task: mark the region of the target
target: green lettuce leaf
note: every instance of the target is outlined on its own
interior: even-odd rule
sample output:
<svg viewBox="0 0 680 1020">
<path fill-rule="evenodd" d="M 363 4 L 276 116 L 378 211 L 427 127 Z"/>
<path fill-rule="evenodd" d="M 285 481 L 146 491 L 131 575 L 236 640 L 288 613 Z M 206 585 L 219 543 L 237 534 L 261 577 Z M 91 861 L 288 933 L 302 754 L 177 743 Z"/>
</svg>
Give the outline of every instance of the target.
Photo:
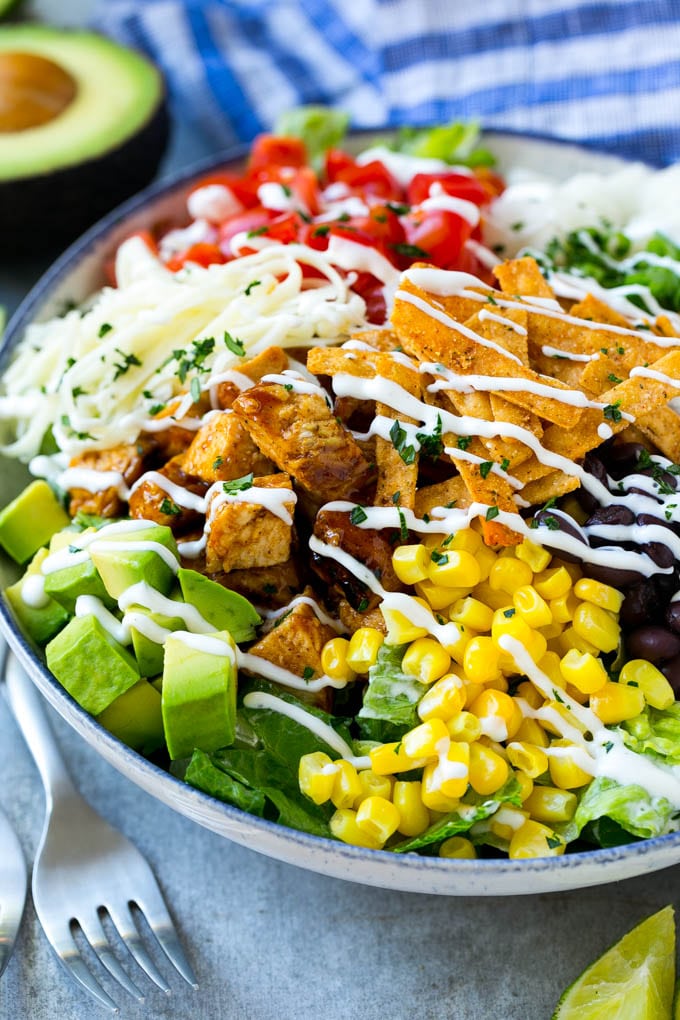
<svg viewBox="0 0 680 1020">
<path fill-rule="evenodd" d="M 215 764 L 213 757 L 196 748 L 187 767 L 184 777 L 186 782 L 198 789 L 254 815 L 264 816 L 265 798 L 263 792 L 248 787 L 225 772 Z"/>
<path fill-rule="evenodd" d="M 648 707 L 638 716 L 623 723 L 620 731 L 626 745 L 634 751 L 659 759 L 670 765 L 680 765 L 680 703 L 675 702 L 668 709 L 660 710 Z"/>
<path fill-rule="evenodd" d="M 295 137 L 302 140 L 305 145 L 310 162 L 317 163 L 328 149 L 339 146 L 345 137 L 349 122 L 349 114 L 341 110 L 318 105 L 307 105 L 294 108 L 281 114 L 275 125 L 274 134 Z"/>
<path fill-rule="evenodd" d="M 633 784 L 623 785 L 604 777 L 598 777 L 591 782 L 584 792 L 571 822 L 555 827 L 568 842 L 576 839 L 587 823 L 606 817 L 634 836 L 642 838 L 651 838 L 668 832 L 677 810 L 666 798 L 654 798 L 643 788 Z"/>
<path fill-rule="evenodd" d="M 420 722 L 417 712 L 417 704 L 426 689 L 416 678 L 403 672 L 400 666 L 407 646 L 382 644 L 375 665 L 370 668 L 368 685 L 364 694 L 363 704 L 357 716 L 361 734 L 364 739 L 386 742 L 397 740 Z"/>
<path fill-rule="evenodd" d="M 401 128 L 392 147 L 398 151 L 417 157 L 441 159 L 451 164 L 474 166 L 493 166 L 496 158 L 486 149 L 477 146 L 480 132 L 479 124 L 475 122 L 464 122 L 456 121 L 449 124 L 422 128 L 405 127 Z"/>
</svg>

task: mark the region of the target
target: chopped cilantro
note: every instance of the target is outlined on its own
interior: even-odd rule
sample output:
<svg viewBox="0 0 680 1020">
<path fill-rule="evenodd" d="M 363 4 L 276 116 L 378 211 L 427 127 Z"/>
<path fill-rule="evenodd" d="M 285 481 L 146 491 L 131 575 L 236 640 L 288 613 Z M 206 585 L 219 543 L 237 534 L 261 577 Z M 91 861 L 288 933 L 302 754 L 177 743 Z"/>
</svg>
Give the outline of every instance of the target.
<svg viewBox="0 0 680 1020">
<path fill-rule="evenodd" d="M 439 565 L 447 562 L 448 558 L 446 553 L 443 553 L 436 549 L 431 552 L 431 559 L 435 564 Z"/>
<path fill-rule="evenodd" d="M 390 202 L 386 203 L 388 209 L 393 212 L 397 216 L 402 216 L 406 214 L 411 210 L 409 205 Z"/>
<path fill-rule="evenodd" d="M 254 288 L 261 285 L 261 280 L 254 280 L 249 283 L 246 288 L 244 292 L 246 296 L 249 296 Z"/>
<path fill-rule="evenodd" d="M 260 236 L 267 233 L 268 229 L 268 225 L 263 225 L 263 226 L 248 231 L 246 236 L 249 238 Z"/>
<path fill-rule="evenodd" d="M 458 436 L 457 441 L 457 447 L 461 450 L 466 451 L 472 440 L 471 437 L 467 436 Z"/>
<path fill-rule="evenodd" d="M 366 612 L 369 606 L 369 602 L 368 598 L 362 598 L 358 604 L 357 611 L 361 613 Z"/>
<path fill-rule="evenodd" d="M 160 504 L 160 512 L 166 515 L 177 515 L 181 513 L 181 508 L 167 497 L 165 497 Z"/>
<path fill-rule="evenodd" d="M 515 608 L 509 608 L 505 610 L 504 609 L 503 615 L 507 618 L 512 618 L 515 614 L 516 611 Z"/>
<path fill-rule="evenodd" d="M 399 490 L 395 492 L 394 492 L 391 498 L 394 505 L 399 505 L 400 500 L 401 496 L 401 492 Z"/>
<path fill-rule="evenodd" d="M 409 532 L 405 516 L 402 510 L 399 508 L 398 513 L 400 525 L 400 537 L 402 542 L 406 542 L 409 536 Z"/>
<path fill-rule="evenodd" d="M 71 391 L 72 398 L 75 400 L 82 395 L 86 395 L 88 391 L 83 388 L 79 386 L 75 386 Z"/>
<path fill-rule="evenodd" d="M 330 225 L 326 224 L 322 224 L 314 229 L 312 232 L 312 237 L 324 237 L 328 235 L 330 230 Z"/>
<path fill-rule="evenodd" d="M 479 464 L 479 472 L 482 478 L 482 479 L 486 479 L 491 471 L 493 466 L 493 461 L 487 461 Z"/>
<path fill-rule="evenodd" d="M 98 332 L 98 337 L 102 338 L 114 328 L 110 323 L 105 322 L 100 325 Z"/>
<path fill-rule="evenodd" d="M 215 459 L 212 466 L 213 470 L 217 471 L 221 467 L 223 463 L 223 457 L 219 454 Z"/>
<path fill-rule="evenodd" d="M 524 229 L 525 225 L 524 221 L 515 221 L 511 226 L 511 231 L 518 232 Z"/>
<path fill-rule="evenodd" d="M 622 413 L 620 410 L 621 401 L 616 401 L 614 404 L 606 405 L 603 410 L 603 415 L 605 419 L 615 422 L 619 422 L 622 418 Z"/>
<path fill-rule="evenodd" d="M 492 294 L 487 294 L 486 298 L 487 302 L 491 303 L 493 305 L 497 305 L 497 302 L 495 298 Z"/>
<path fill-rule="evenodd" d="M 443 451 L 442 428 L 442 422 L 441 415 L 438 414 L 434 430 L 431 434 L 420 432 L 416 433 L 416 438 L 421 445 L 421 451 L 427 456 L 436 461 Z"/>
<path fill-rule="evenodd" d="M 239 357 L 244 357 L 246 353 L 243 342 L 239 339 L 235 338 L 227 331 L 224 332 L 223 340 L 225 345 L 231 352 Z"/>
<path fill-rule="evenodd" d="M 368 516 L 364 508 L 358 505 L 354 507 L 349 516 L 350 523 L 354 525 L 359 525 L 367 520 Z"/>
<path fill-rule="evenodd" d="M 395 420 L 390 430 L 389 435 L 394 447 L 399 454 L 404 463 L 411 464 L 415 461 L 416 452 L 413 445 L 406 445 L 407 435 L 406 431 L 402 428 L 398 420 Z"/>
<path fill-rule="evenodd" d="M 207 371 L 204 363 L 215 347 L 215 338 L 203 338 L 192 342 L 191 350 L 177 349 L 173 351 L 173 359 L 177 362 L 178 366 L 176 374 L 183 385 L 191 368 L 200 371 Z"/>
<path fill-rule="evenodd" d="M 142 362 L 134 353 L 126 353 L 115 347 L 115 352 L 119 355 L 122 360 L 118 363 L 114 362 L 114 381 L 126 373 L 133 366 L 141 366 Z"/>
<path fill-rule="evenodd" d="M 617 385 L 622 382 L 622 379 L 613 373 L 609 373 L 607 377 L 609 382 L 615 385 Z"/>
<path fill-rule="evenodd" d="M 190 387 L 190 391 L 192 399 L 194 403 L 198 403 L 201 397 L 201 385 L 198 376 L 194 376 L 191 380 Z"/>
<path fill-rule="evenodd" d="M 302 677 L 306 682 L 310 681 L 314 676 L 315 672 L 313 668 L 309 666 L 305 666 L 303 670 Z"/>
<path fill-rule="evenodd" d="M 502 472 L 507 472 L 510 465 L 510 461 L 509 459 L 504 457 L 501 462 L 500 468 L 501 467 Z"/>
<path fill-rule="evenodd" d="M 392 249 L 398 254 L 406 258 L 421 259 L 430 259 L 430 253 L 416 245 L 400 242 L 391 244 Z"/>
<path fill-rule="evenodd" d="M 499 516 L 499 510 L 498 506 L 494 505 L 487 509 L 485 517 L 486 521 L 491 521 Z"/>
<path fill-rule="evenodd" d="M 239 478 L 224 482 L 223 485 L 223 491 L 228 494 L 233 494 L 237 492 L 249 489 L 253 486 L 253 472 L 252 472 Z"/>
<path fill-rule="evenodd" d="M 602 745 L 607 753 L 608 753 L 613 749 L 614 745 L 615 744 L 611 741 L 607 741 Z"/>
<path fill-rule="evenodd" d="M 562 845 L 562 840 L 557 836 L 548 835 L 546 839 L 547 846 L 551 849 L 555 849 Z"/>
</svg>

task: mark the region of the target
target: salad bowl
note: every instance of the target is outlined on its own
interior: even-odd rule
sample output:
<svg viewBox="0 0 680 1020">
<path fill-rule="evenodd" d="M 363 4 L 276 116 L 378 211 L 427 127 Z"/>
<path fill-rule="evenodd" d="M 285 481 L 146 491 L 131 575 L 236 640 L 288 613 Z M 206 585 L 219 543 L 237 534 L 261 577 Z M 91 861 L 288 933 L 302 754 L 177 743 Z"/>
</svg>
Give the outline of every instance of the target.
<svg viewBox="0 0 680 1020">
<path fill-rule="evenodd" d="M 488 859 L 461 860 L 369 850 L 302 833 L 245 813 L 190 786 L 125 746 L 84 711 L 54 678 L 30 642 L 21 634 L 5 602 L 0 602 L 0 630 L 41 692 L 72 728 L 104 758 L 130 780 L 178 812 L 234 842 L 287 863 L 338 878 L 381 887 L 439 895 L 515 895 L 567 890 L 626 879 L 674 865 L 680 851 L 680 832 L 615 847 L 531 860 Z M 28 325 L 55 316 L 72 303 L 79 304 L 105 283 L 104 268 L 125 236 L 179 219 L 188 186 L 203 175 L 243 159 L 244 152 L 228 152 L 205 161 L 145 191 L 92 228 L 58 260 L 27 297 L 9 325 L 0 356 L 0 371 L 4 371 Z M 519 135 L 488 133 L 483 139 L 497 158 L 501 172 L 517 166 L 561 180 L 579 172 L 605 172 L 626 166 L 619 158 L 553 140 Z M 1 466 L 5 487 L 3 503 L 14 497 L 28 482 L 26 469 L 15 461 L 3 460 Z M 4 557 L 0 562 L 0 584 L 3 589 L 16 580 L 19 570 Z M 355 145 L 366 147 L 366 137 Z"/>
</svg>

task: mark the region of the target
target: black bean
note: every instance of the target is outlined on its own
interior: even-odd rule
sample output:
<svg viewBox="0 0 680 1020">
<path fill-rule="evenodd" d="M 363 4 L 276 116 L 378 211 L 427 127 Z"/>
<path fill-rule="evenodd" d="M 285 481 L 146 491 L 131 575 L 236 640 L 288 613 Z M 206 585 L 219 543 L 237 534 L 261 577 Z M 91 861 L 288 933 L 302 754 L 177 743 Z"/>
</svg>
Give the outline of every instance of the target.
<svg viewBox="0 0 680 1020">
<path fill-rule="evenodd" d="M 665 618 L 666 625 L 675 633 L 680 634 L 680 602 L 671 602 L 668 606 L 666 611 Z"/>
<path fill-rule="evenodd" d="M 606 462 L 610 475 L 618 480 L 632 473 L 636 473 L 636 467 L 644 449 L 640 443 L 615 443 L 607 451 Z"/>
<path fill-rule="evenodd" d="M 585 573 L 590 577 L 603 583 L 622 590 L 643 580 L 643 575 L 639 572 L 632 569 L 617 568 L 605 565 L 587 563 L 583 565 Z M 560 552 L 560 556 L 565 557 Z"/>
<path fill-rule="evenodd" d="M 656 585 L 651 580 L 646 580 L 629 589 L 625 596 L 621 609 L 620 616 L 621 625 L 625 628 L 636 628 L 648 624 L 654 623 L 660 620 L 662 607 L 664 603 L 660 601 L 660 596 Z"/>
<path fill-rule="evenodd" d="M 669 547 L 659 542 L 651 542 L 640 546 L 641 551 L 646 553 L 658 566 L 665 569 L 674 566 L 675 562 L 674 556 Z"/>
<path fill-rule="evenodd" d="M 602 507 L 598 507 L 587 520 L 584 526 L 587 528 L 594 525 L 627 526 L 634 524 L 636 519 L 634 513 L 624 505 L 618 504 Z"/>
<path fill-rule="evenodd" d="M 631 634 L 626 636 L 626 647 L 629 657 L 646 659 L 655 664 L 664 663 L 680 655 L 680 637 L 662 626 L 646 626 L 634 630 Z"/>
<path fill-rule="evenodd" d="M 534 516 L 534 525 L 540 533 L 540 542 L 553 553 L 566 562 L 582 563 L 583 557 L 558 549 L 550 544 L 549 533 L 558 531 L 573 537 L 583 546 L 584 550 L 588 548 L 587 540 L 584 544 L 584 537 L 577 523 L 566 514 L 554 512 L 548 509 L 541 509 Z"/>
<path fill-rule="evenodd" d="M 660 666 L 661 672 L 665 675 L 672 687 L 676 696 L 680 695 L 680 654 Z"/>
</svg>

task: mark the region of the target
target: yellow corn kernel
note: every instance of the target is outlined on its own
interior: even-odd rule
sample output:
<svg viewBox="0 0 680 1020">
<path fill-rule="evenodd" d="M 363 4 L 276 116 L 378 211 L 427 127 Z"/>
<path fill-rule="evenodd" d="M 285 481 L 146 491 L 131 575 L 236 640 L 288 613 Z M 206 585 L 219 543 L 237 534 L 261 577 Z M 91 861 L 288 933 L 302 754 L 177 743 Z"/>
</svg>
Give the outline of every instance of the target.
<svg viewBox="0 0 680 1020">
<path fill-rule="evenodd" d="M 454 622 L 462 624 L 478 632 L 490 631 L 493 619 L 493 610 L 475 597 L 469 596 L 458 600 L 452 605 L 449 611 L 449 619 Z"/>
<path fill-rule="evenodd" d="M 488 583 L 493 590 L 501 590 L 511 595 L 520 587 L 530 584 L 533 578 L 533 572 L 528 564 L 519 560 L 512 556 L 498 557 L 491 570 Z"/>
<path fill-rule="evenodd" d="M 423 769 L 422 790 L 422 795 L 425 805 L 433 810 L 446 810 L 437 807 L 433 799 L 436 793 L 453 802 L 463 796 L 467 789 L 468 785 L 470 754 L 470 745 L 463 742 L 450 742 L 446 752 L 439 756 L 438 761 L 430 763 Z"/>
<path fill-rule="evenodd" d="M 382 846 L 398 828 L 400 821 L 399 811 L 392 801 L 381 796 L 370 796 L 362 801 L 356 812 L 356 824 L 359 829 L 366 833 Z"/>
<path fill-rule="evenodd" d="M 500 789 L 508 779 L 509 769 L 507 762 L 493 750 L 482 744 L 475 742 L 470 745 L 469 774 L 469 782 L 472 788 L 480 795 L 489 795 Z"/>
<path fill-rule="evenodd" d="M 579 565 L 575 563 L 565 561 L 557 557 L 554 557 L 551 564 L 554 567 L 563 566 L 568 573 L 572 580 L 572 585 L 576 583 L 583 575 L 583 571 Z"/>
<path fill-rule="evenodd" d="M 565 843 L 553 830 L 539 822 L 529 818 L 523 826 L 513 833 L 508 851 L 510 859 L 526 859 L 556 856 L 563 854 L 565 850 Z"/>
<path fill-rule="evenodd" d="M 465 551 L 476 557 L 477 552 L 482 548 L 483 542 L 481 537 L 478 532 L 474 531 L 470 528 L 465 528 L 455 533 L 450 542 L 446 542 L 446 548 L 461 551 Z"/>
<path fill-rule="evenodd" d="M 560 749 L 560 756 L 553 755 L 549 756 L 549 768 L 551 779 L 554 785 L 561 789 L 574 789 L 587 785 L 592 779 L 592 774 L 588 773 L 578 765 L 574 753 L 578 750 L 571 741 L 564 739 L 553 740 L 550 746 L 550 751 Z"/>
<path fill-rule="evenodd" d="M 526 680 L 520 683 L 517 688 L 517 695 L 523 699 L 531 708 L 536 709 L 540 708 L 543 704 L 544 700 L 543 696 L 534 686 L 530 681 Z M 545 657 L 539 661 L 543 662 Z"/>
<path fill-rule="evenodd" d="M 385 640 L 383 634 L 375 628 L 367 627 L 361 627 L 352 634 L 346 656 L 347 665 L 356 672 L 364 674 L 368 672 L 369 668 L 375 664 L 379 650 Z"/>
<path fill-rule="evenodd" d="M 385 641 L 389 645 L 410 643 L 421 637 L 425 637 L 429 633 L 427 628 L 416 625 L 399 611 L 382 604 L 380 608 L 387 630 Z"/>
<path fill-rule="evenodd" d="M 430 608 L 436 612 L 447 609 L 451 606 L 453 602 L 467 594 L 467 589 L 457 589 L 445 587 L 441 585 L 436 585 L 427 579 L 415 584 L 415 589 L 417 593 L 426 603 Z"/>
<path fill-rule="evenodd" d="M 353 804 L 354 809 L 357 809 L 362 802 L 369 796 L 376 796 L 391 799 L 392 795 L 393 781 L 390 775 L 379 775 L 371 769 L 364 769 L 358 772 L 358 777 L 362 792 L 358 795 Z"/>
<path fill-rule="evenodd" d="M 471 683 L 465 680 L 465 709 L 468 709 L 472 702 L 477 698 L 484 688 L 481 684 Z"/>
<path fill-rule="evenodd" d="M 525 538 L 515 549 L 515 554 L 517 559 L 527 564 L 531 569 L 535 573 L 545 570 L 551 562 L 551 553 L 543 547 L 532 542 Z"/>
<path fill-rule="evenodd" d="M 564 626 L 560 623 L 553 621 L 551 624 L 543 626 L 539 628 L 540 632 L 548 643 L 561 635 Z"/>
<path fill-rule="evenodd" d="M 453 549 L 439 554 L 429 565 L 428 575 L 433 584 L 459 588 L 464 587 L 469 592 L 480 580 L 480 571 L 475 558 L 472 554 L 463 550 L 457 550 Z"/>
<path fill-rule="evenodd" d="M 441 790 L 439 783 L 433 780 L 433 775 L 437 766 L 434 762 L 424 767 L 421 788 L 421 798 L 425 807 L 432 812 L 447 814 L 459 808 L 460 801 L 458 797 L 448 797 Z"/>
<path fill-rule="evenodd" d="M 461 836 L 453 836 L 444 841 L 439 848 L 438 856 L 449 859 L 476 859 L 477 855 L 476 849 L 470 840 Z"/>
<path fill-rule="evenodd" d="M 579 704 L 586 705 L 589 700 L 589 695 L 581 691 L 572 684 L 567 684 L 565 689 L 568 696 L 570 697 Z"/>
<path fill-rule="evenodd" d="M 321 653 L 321 664 L 324 674 L 332 679 L 350 682 L 356 678 L 356 673 L 347 662 L 347 655 L 351 643 L 344 637 L 335 637 L 325 643 Z"/>
<path fill-rule="evenodd" d="M 506 748 L 509 760 L 514 767 L 533 779 L 545 773 L 548 769 L 548 760 L 547 756 L 541 747 L 522 741 L 513 741 L 508 744 Z"/>
<path fill-rule="evenodd" d="M 570 575 L 564 566 L 556 567 L 553 566 L 548 569 L 542 571 L 535 575 L 533 583 L 536 590 L 544 599 L 549 601 L 555 599 L 566 596 L 570 591 L 572 587 L 572 581 Z"/>
<path fill-rule="evenodd" d="M 523 805 L 533 791 L 534 787 L 534 782 L 525 772 L 519 771 L 515 771 L 513 774 L 520 787 L 520 798 Z"/>
<path fill-rule="evenodd" d="M 370 749 L 369 755 L 373 772 L 383 776 L 410 770 L 415 767 L 415 763 L 405 752 L 401 742 L 389 742 Z"/>
<path fill-rule="evenodd" d="M 581 652 L 590 654 L 596 658 L 600 650 L 592 643 L 583 636 L 577 632 L 573 626 L 568 626 L 555 641 L 555 645 L 559 649 L 562 656 L 567 653 L 570 649 L 575 649 Z"/>
<path fill-rule="evenodd" d="M 536 663 L 544 656 L 547 649 L 547 641 L 540 632 L 530 627 L 517 613 L 513 606 L 495 611 L 491 633 L 492 639 L 497 646 L 502 651 L 499 641 L 503 635 L 507 635 L 520 642 Z M 501 658 L 501 668 L 514 668 L 514 661 L 509 654 L 506 659 Z"/>
<path fill-rule="evenodd" d="M 599 690 L 606 684 L 608 677 L 606 672 L 599 659 L 587 652 L 581 653 L 575 648 L 570 648 L 560 661 L 560 670 L 565 683 L 569 683 L 585 694 L 591 694 Z"/>
<path fill-rule="evenodd" d="M 333 787 L 330 799 L 336 808 L 341 809 L 351 807 L 362 792 L 362 787 L 355 767 L 349 762 L 343 759 L 339 759 L 335 763 L 337 770 L 334 777 Z"/>
<path fill-rule="evenodd" d="M 571 588 L 566 594 L 555 597 L 549 600 L 549 605 L 554 621 L 561 623 L 570 623 L 576 610 L 580 604 L 579 600 L 575 597 Z M 566 574 L 566 568 L 559 568 L 565 570 Z"/>
<path fill-rule="evenodd" d="M 491 570 L 497 558 L 496 553 L 486 545 L 482 544 L 480 548 L 475 552 L 475 556 L 480 572 L 480 583 L 487 582 Z"/>
<path fill-rule="evenodd" d="M 618 682 L 639 687 L 643 694 L 646 702 L 654 708 L 662 710 L 669 708 L 675 701 L 673 689 L 664 675 L 651 663 L 645 660 L 636 659 L 627 661 L 621 670 Z"/>
<path fill-rule="evenodd" d="M 578 802 L 577 795 L 569 791 L 550 786 L 536 785 L 527 800 L 523 802 L 523 806 L 530 812 L 531 817 L 540 822 L 557 823 L 571 820 L 576 810 Z"/>
<path fill-rule="evenodd" d="M 421 781 L 395 781 L 392 800 L 399 813 L 400 820 L 397 831 L 406 836 L 417 836 L 430 826 L 430 814 L 422 799 Z"/>
<path fill-rule="evenodd" d="M 421 683 L 429 685 L 444 675 L 450 667 L 451 659 L 448 653 L 437 640 L 431 637 L 422 637 L 414 641 L 404 654 L 402 661 L 402 670 L 406 673 L 416 677 Z"/>
<path fill-rule="evenodd" d="M 500 651 L 490 636 L 476 636 L 468 641 L 465 647 L 463 659 L 463 667 L 467 680 L 473 683 L 485 684 L 492 680 L 500 674 Z"/>
<path fill-rule="evenodd" d="M 301 756 L 299 764 L 298 779 L 301 792 L 311 799 L 317 806 L 330 800 L 333 791 L 335 779 L 338 770 L 336 765 L 325 752 L 314 752 Z"/>
<path fill-rule="evenodd" d="M 396 547 L 392 555 L 392 566 L 399 580 L 406 584 L 412 585 L 427 578 L 430 555 L 428 550 L 423 544 L 413 544 Z"/>
<path fill-rule="evenodd" d="M 620 629 L 618 621 L 606 610 L 585 601 L 577 608 L 572 621 L 573 629 L 579 636 L 594 645 L 599 651 L 607 653 L 615 650 L 619 644 L 620 636 Z"/>
<path fill-rule="evenodd" d="M 529 626 L 537 628 L 549 626 L 552 622 L 552 614 L 548 605 L 533 585 L 525 585 L 516 589 L 513 595 L 513 604 L 519 615 Z"/>
<path fill-rule="evenodd" d="M 490 587 L 488 580 L 480 582 L 474 589 L 471 594 L 474 598 L 486 605 L 494 612 L 499 609 L 508 607 L 508 594 L 501 590 L 495 590 Z"/>
<path fill-rule="evenodd" d="M 490 819 L 488 824 L 491 832 L 501 839 L 510 841 L 515 831 L 522 827 L 522 826 L 529 817 L 528 812 L 513 806 L 507 805 L 502 805 Z"/>
<path fill-rule="evenodd" d="M 486 688 L 500 691 L 507 693 L 509 689 L 509 682 L 506 676 L 501 673 L 487 682 L 484 686 Z"/>
<path fill-rule="evenodd" d="M 513 738 L 517 741 L 534 745 L 543 748 L 547 747 L 549 743 L 548 735 L 542 725 L 538 720 L 529 718 L 524 718 Z"/>
<path fill-rule="evenodd" d="M 467 711 L 461 711 L 447 721 L 447 728 L 451 740 L 472 743 L 480 738 L 482 734 L 481 724 L 478 717 Z"/>
<path fill-rule="evenodd" d="M 403 752 L 411 759 L 429 758 L 438 754 L 438 743 L 444 739 L 449 740 L 447 726 L 441 718 L 432 718 L 422 723 L 406 733 L 402 738 Z"/>
<path fill-rule="evenodd" d="M 581 578 L 574 586 L 574 594 L 580 599 L 616 614 L 620 611 L 624 597 L 620 591 L 611 586 L 590 578 Z"/>
<path fill-rule="evenodd" d="M 454 673 L 448 673 L 436 681 L 425 693 L 418 703 L 417 711 L 421 720 L 426 721 L 436 718 L 447 721 L 462 711 L 466 700 L 465 685 L 462 679 Z"/>
<path fill-rule="evenodd" d="M 560 688 L 565 688 L 566 682 L 562 674 L 560 665 L 561 661 L 561 657 L 556 653 L 551 651 L 547 651 L 537 664 L 539 668 L 550 680 L 554 685 Z M 537 704 L 532 707 L 540 707 Z"/>
<path fill-rule="evenodd" d="M 455 640 L 449 640 L 444 646 L 446 650 L 459 666 L 463 665 L 465 650 L 469 641 L 477 636 L 476 632 L 462 624 L 455 624 L 458 634 Z"/>
<path fill-rule="evenodd" d="M 618 723 L 633 718 L 643 711 L 645 703 L 644 695 L 641 689 L 625 684 L 608 682 L 600 689 L 590 697 L 590 708 L 601 721 L 607 725 Z"/>
<path fill-rule="evenodd" d="M 512 739 L 521 724 L 523 717 L 520 708 L 511 696 L 503 692 L 485 688 L 470 706 L 470 711 L 480 719 L 483 734 L 494 740 L 501 741 Z"/>
<path fill-rule="evenodd" d="M 369 833 L 359 828 L 356 822 L 356 811 L 346 808 L 336 811 L 331 818 L 329 824 L 332 835 L 336 838 L 348 844 L 371 849 L 380 849 L 380 843 L 373 838 Z"/>
</svg>

